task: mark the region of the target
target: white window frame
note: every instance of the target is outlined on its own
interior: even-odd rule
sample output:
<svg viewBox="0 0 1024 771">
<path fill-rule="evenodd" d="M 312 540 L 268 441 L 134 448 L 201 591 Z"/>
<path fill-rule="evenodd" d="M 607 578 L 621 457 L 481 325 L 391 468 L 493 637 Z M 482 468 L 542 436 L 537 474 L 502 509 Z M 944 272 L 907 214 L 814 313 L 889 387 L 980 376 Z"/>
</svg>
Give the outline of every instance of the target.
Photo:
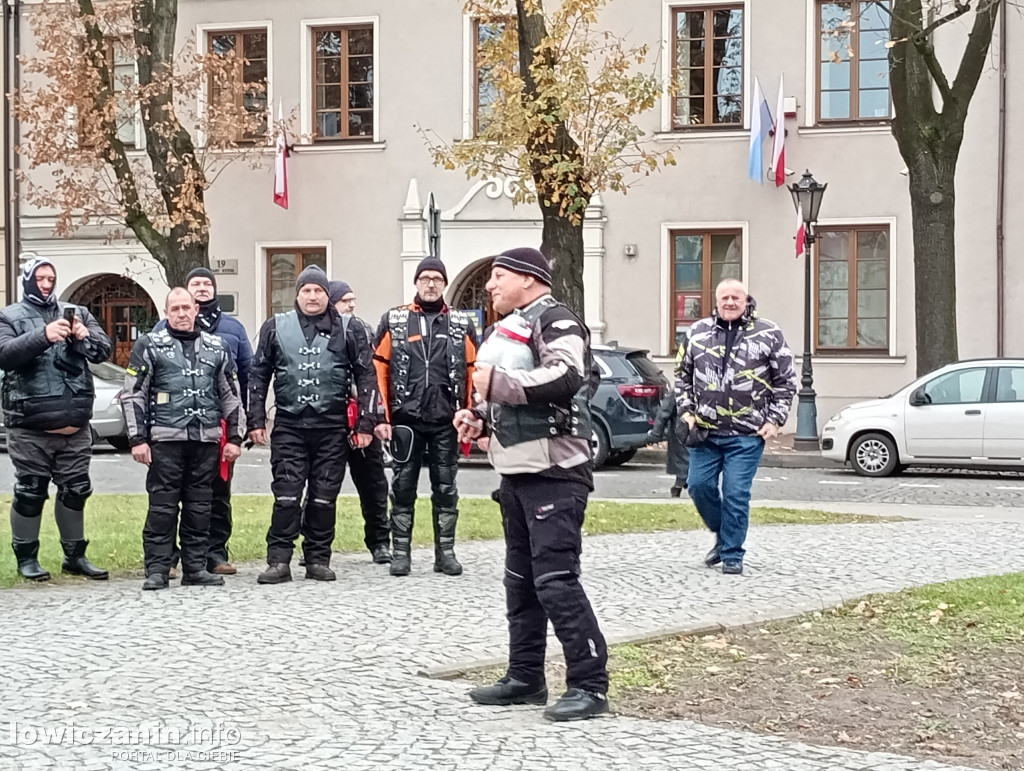
<svg viewBox="0 0 1024 771">
<path fill-rule="evenodd" d="M 373 136 L 371 142 L 376 144 L 381 142 L 380 136 L 380 17 L 376 15 L 309 19 L 302 19 L 300 23 L 301 35 L 300 47 L 301 57 L 300 86 L 300 128 L 301 144 L 307 145 L 322 144 L 313 141 L 313 84 L 311 76 L 313 67 L 313 56 L 312 33 L 314 29 L 325 27 L 371 25 L 373 29 Z M 365 139 L 358 142 L 366 143 Z"/>
<path fill-rule="evenodd" d="M 830 124 L 818 125 L 817 106 L 818 64 L 818 29 L 817 12 L 818 0 L 806 0 L 806 26 L 807 30 L 805 71 L 807 75 L 805 98 L 801 128 L 808 129 L 815 129 L 823 133 L 891 133 L 891 121 L 895 114 L 892 98 L 892 89 L 891 78 L 889 87 L 890 105 L 890 119 L 865 121 L 864 125 L 857 125 L 857 119 L 850 120 L 853 125 L 834 125 Z"/>
<path fill-rule="evenodd" d="M 267 263 L 268 251 L 292 249 L 298 250 L 315 249 L 323 249 L 325 252 L 328 276 L 333 275 L 333 244 L 331 240 L 303 240 L 298 239 L 278 241 L 258 241 L 254 244 L 257 279 L 254 283 L 254 307 L 261 310 L 260 318 L 269 318 L 269 310 L 267 300 L 268 283 L 267 276 Z"/>
<path fill-rule="evenodd" d="M 889 293 L 888 323 L 889 333 L 888 358 L 896 357 L 897 322 L 896 318 L 897 302 L 897 228 L 897 218 L 893 216 L 877 216 L 879 217 L 829 218 L 818 220 L 817 228 L 839 228 L 883 226 L 888 227 L 890 248 L 888 281 Z M 818 307 L 818 271 L 814 269 L 812 277 L 812 295 L 814 299 L 812 306 L 812 349 L 814 356 L 818 358 L 817 349 Z M 848 353 L 827 353 L 820 356 L 831 361 L 844 361 L 850 359 L 858 361 L 873 360 L 881 356 L 852 351 Z M 813 248 L 817 250 L 817 242 Z"/>
<path fill-rule="evenodd" d="M 141 105 L 137 103 L 134 108 L 133 124 L 135 136 L 135 141 L 132 147 L 125 148 L 126 154 L 130 156 L 144 152 L 146 148 L 146 138 L 142 118 Z M 79 149 L 79 141 L 77 129 L 80 122 L 80 118 L 77 107 L 70 107 L 65 112 L 68 128 L 75 131 L 74 147 Z M 139 82 L 139 74 L 137 57 L 133 60 L 134 82 L 137 89 Z M 116 71 L 116 57 L 111 65 Z M 84 41 L 84 37 L 75 37 L 76 41 Z M 116 101 L 116 84 L 114 96 Z M 116 77 L 112 71 L 112 76 Z"/>
<path fill-rule="evenodd" d="M 742 4 L 744 21 L 743 38 L 743 64 L 744 102 L 742 106 L 744 117 L 742 128 L 748 132 L 750 128 L 749 100 L 753 82 L 751 60 L 751 0 L 662 0 L 662 63 L 661 74 L 663 86 L 661 98 L 661 131 L 683 136 L 689 133 L 702 132 L 701 137 L 708 137 L 720 134 L 727 136 L 735 135 L 739 130 L 738 126 L 731 129 L 723 127 L 697 126 L 690 129 L 675 129 L 672 124 L 672 98 L 668 92 L 672 77 L 672 71 L 674 31 L 672 25 L 673 10 L 690 7 L 707 7 Z"/>
<path fill-rule="evenodd" d="M 268 128 L 266 144 L 271 145 L 274 140 L 273 124 L 276 119 L 273 99 L 274 67 L 273 26 L 270 20 L 257 21 L 199 23 L 196 28 L 197 53 L 207 54 L 209 47 L 209 34 L 227 31 L 245 31 L 265 29 L 267 34 L 267 84 Z M 209 101 L 208 89 L 209 83 L 205 82 L 199 90 L 197 101 L 198 116 L 205 115 Z M 205 147 L 208 139 L 206 131 L 197 131 L 197 141 L 201 147 Z"/>
<path fill-rule="evenodd" d="M 749 252 L 750 248 L 749 221 L 708 221 L 700 222 L 674 221 L 661 223 L 661 235 L 660 316 L 660 350 L 663 356 L 674 356 L 676 352 L 674 343 L 668 324 L 669 310 L 672 306 L 672 255 L 671 232 L 679 230 L 695 230 L 704 231 L 737 229 L 741 231 L 741 280 L 749 287 Z"/>
</svg>

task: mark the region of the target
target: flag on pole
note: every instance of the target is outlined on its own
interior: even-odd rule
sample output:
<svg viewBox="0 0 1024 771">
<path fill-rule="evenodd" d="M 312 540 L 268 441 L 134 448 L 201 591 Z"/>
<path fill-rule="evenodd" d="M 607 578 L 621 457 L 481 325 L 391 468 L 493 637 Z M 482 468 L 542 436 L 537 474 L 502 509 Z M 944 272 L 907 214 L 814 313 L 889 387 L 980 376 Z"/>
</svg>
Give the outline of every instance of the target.
<svg viewBox="0 0 1024 771">
<path fill-rule="evenodd" d="M 748 176 L 753 180 L 763 185 L 764 179 L 764 173 L 762 149 L 764 141 L 767 137 L 772 125 L 772 119 L 769 106 L 756 76 L 751 94 L 750 107 L 751 122 L 750 129 L 750 147 L 748 169 Z"/>
<path fill-rule="evenodd" d="M 785 124 L 783 75 L 780 74 L 780 81 L 772 155 L 772 163 L 771 167 L 774 171 L 774 180 L 777 187 L 784 185 L 786 169 L 785 164 Z"/>
<path fill-rule="evenodd" d="M 275 168 L 274 195 L 274 203 L 287 210 L 289 206 L 289 196 L 287 170 L 288 149 L 286 132 L 283 120 L 283 110 L 279 101 L 278 122 L 278 133 L 276 141 Z"/>
<path fill-rule="evenodd" d="M 795 254 L 797 259 L 805 252 L 806 227 L 802 213 L 802 205 L 798 205 L 797 210 L 797 224 Z"/>
</svg>

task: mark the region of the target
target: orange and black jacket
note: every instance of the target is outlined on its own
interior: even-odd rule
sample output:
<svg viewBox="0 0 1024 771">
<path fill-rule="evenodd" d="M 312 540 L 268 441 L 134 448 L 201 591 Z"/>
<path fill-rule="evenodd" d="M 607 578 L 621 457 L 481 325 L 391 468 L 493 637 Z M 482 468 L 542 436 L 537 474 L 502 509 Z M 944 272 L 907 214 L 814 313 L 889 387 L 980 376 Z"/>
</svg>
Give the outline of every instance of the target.
<svg viewBox="0 0 1024 771">
<path fill-rule="evenodd" d="M 430 423 L 450 421 L 455 411 L 471 405 L 472 379 L 476 353 L 476 346 L 472 322 L 467 314 L 444 305 L 440 313 L 432 318 L 416 303 L 395 307 L 383 315 L 376 335 L 374 359 L 379 388 L 385 405 L 385 421 L 394 424 L 421 422 Z"/>
</svg>

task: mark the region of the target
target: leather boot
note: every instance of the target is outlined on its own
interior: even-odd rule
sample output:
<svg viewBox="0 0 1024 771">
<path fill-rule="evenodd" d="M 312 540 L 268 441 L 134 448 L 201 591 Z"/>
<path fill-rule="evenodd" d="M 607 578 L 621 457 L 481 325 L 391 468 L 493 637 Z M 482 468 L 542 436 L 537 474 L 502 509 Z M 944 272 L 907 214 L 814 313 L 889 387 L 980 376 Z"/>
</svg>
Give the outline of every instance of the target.
<svg viewBox="0 0 1024 771">
<path fill-rule="evenodd" d="M 442 550 L 439 548 L 435 548 L 434 566 L 433 567 L 435 573 L 442 573 L 452 576 L 457 576 L 463 574 L 463 569 L 461 564 L 457 560 L 453 549 Z"/>
<path fill-rule="evenodd" d="M 456 559 L 454 551 L 455 532 L 458 515 L 456 511 L 448 510 L 442 510 L 433 512 L 433 517 L 435 541 L 435 551 L 434 572 L 454 576 L 461 575 L 463 571 L 461 564 Z"/>
<path fill-rule="evenodd" d="M 160 573 L 155 573 L 148 576 L 145 580 L 142 586 L 143 590 L 150 591 L 169 588 L 168 575 Z"/>
<path fill-rule="evenodd" d="M 271 563 L 265 571 L 258 576 L 257 581 L 258 584 L 276 584 L 290 582 L 292 579 L 289 563 Z"/>
<path fill-rule="evenodd" d="M 315 564 L 306 564 L 305 578 L 320 581 L 332 581 L 336 580 L 336 576 L 335 572 L 325 565 Z"/>
<path fill-rule="evenodd" d="M 109 576 L 108 571 L 98 568 L 86 558 L 85 552 L 89 542 L 85 540 L 75 541 L 62 541 L 61 543 L 65 556 L 62 566 L 62 572 L 75 575 L 80 575 L 95 580 L 106 580 Z"/>
<path fill-rule="evenodd" d="M 39 540 L 31 542 L 13 542 L 12 546 L 17 562 L 17 569 L 20 575 L 27 580 L 40 581 L 49 580 L 51 576 L 49 572 L 42 568 L 38 561 Z"/>
<path fill-rule="evenodd" d="M 212 574 L 204 569 L 194 573 L 184 572 L 181 581 L 181 586 L 223 586 L 225 582 L 222 576 Z"/>
<path fill-rule="evenodd" d="M 390 576 L 404 576 L 409 575 L 411 568 L 411 544 L 409 538 L 395 536 L 393 539 L 393 557 L 389 569 Z"/>
</svg>

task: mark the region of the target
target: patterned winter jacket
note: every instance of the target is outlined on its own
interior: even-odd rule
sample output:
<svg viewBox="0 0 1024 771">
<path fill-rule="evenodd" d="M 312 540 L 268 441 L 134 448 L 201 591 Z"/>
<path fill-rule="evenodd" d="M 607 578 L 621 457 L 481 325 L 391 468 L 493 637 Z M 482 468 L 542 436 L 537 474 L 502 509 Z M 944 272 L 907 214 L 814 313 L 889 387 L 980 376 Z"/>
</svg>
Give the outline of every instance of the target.
<svg viewBox="0 0 1024 771">
<path fill-rule="evenodd" d="M 757 316 L 754 298 L 748 298 L 747 311 L 733 324 L 740 325 L 726 360 L 727 322 L 719 321 L 717 313 L 693 324 L 675 388 L 679 415 L 695 414 L 698 425 L 716 435 L 753 435 L 768 421 L 781 427 L 786 421 L 797 388 L 793 357 L 777 324 Z"/>
</svg>

